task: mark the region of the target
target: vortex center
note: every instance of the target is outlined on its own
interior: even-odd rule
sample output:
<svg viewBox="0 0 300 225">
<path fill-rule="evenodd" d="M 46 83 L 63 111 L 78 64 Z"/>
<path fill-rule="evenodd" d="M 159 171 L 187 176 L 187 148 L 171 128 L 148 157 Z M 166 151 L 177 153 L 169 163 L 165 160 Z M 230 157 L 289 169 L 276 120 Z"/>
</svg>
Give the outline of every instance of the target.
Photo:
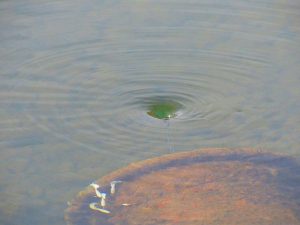
<svg viewBox="0 0 300 225">
<path fill-rule="evenodd" d="M 176 114 L 181 107 L 180 104 L 172 101 L 162 101 L 160 102 L 156 102 L 149 105 L 147 114 L 153 117 L 158 119 L 167 120 L 171 118 L 173 118 L 177 116 L 177 114 Z"/>
</svg>

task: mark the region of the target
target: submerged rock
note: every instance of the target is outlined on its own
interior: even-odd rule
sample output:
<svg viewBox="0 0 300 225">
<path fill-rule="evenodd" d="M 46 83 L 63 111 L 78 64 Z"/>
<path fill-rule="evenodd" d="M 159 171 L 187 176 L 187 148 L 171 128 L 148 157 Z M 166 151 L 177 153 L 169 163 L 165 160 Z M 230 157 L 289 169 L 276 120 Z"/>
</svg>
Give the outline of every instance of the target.
<svg viewBox="0 0 300 225">
<path fill-rule="evenodd" d="M 218 225 L 222 224 L 231 225 L 275 225 L 283 224 L 296 225 L 300 224 L 300 179 L 299 175 L 300 167 L 291 157 L 259 152 L 249 149 L 234 150 L 230 149 L 206 149 L 189 152 L 177 153 L 135 163 L 101 178 L 96 182 L 99 186 L 99 191 L 107 193 L 105 210 L 110 213 L 104 213 L 90 208 L 88 204 L 101 201 L 95 197 L 95 191 L 92 187 L 88 187 L 79 193 L 66 210 L 65 219 L 68 225 L 148 225 L 152 224 L 167 225 L 198 225 L 202 224 L 209 225 Z M 111 187 L 110 183 L 117 180 L 122 181 L 116 184 L 114 192 L 110 192 Z"/>
</svg>

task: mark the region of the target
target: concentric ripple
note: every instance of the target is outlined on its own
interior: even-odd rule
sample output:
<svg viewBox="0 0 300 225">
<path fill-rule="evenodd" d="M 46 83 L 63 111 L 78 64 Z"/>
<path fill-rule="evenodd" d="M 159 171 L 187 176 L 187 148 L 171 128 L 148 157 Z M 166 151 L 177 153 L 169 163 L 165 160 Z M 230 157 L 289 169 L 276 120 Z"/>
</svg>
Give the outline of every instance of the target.
<svg viewBox="0 0 300 225">
<path fill-rule="evenodd" d="M 25 64 L 18 69 L 19 73 L 15 78 L 8 81 L 12 84 L 10 91 L 3 95 L 2 104 L 6 104 L 9 109 L 24 115 L 27 120 L 49 134 L 76 145 L 81 149 L 122 157 L 122 152 L 138 152 L 143 151 L 147 154 L 159 154 L 168 149 L 166 138 L 168 128 L 171 133 L 172 143 L 176 149 L 184 149 L 203 144 L 219 143 L 236 137 L 238 132 L 242 136 L 248 133 L 247 128 L 257 120 L 257 111 L 252 104 L 253 90 L 261 89 L 263 73 L 271 69 L 270 64 L 249 58 L 238 58 L 234 53 L 220 54 L 216 51 L 184 50 L 171 51 L 167 48 L 156 51 L 136 51 L 125 53 L 127 48 L 120 52 L 101 53 L 101 45 L 96 55 L 97 42 L 92 42 L 90 46 L 74 45 L 60 53 L 56 51 L 54 55 L 50 52 Z M 167 127 L 164 122 L 155 120 L 148 115 L 147 100 L 161 98 L 176 102 L 181 106 L 176 117 L 170 120 L 171 128 Z M 157 152 L 151 152 L 157 145 L 161 149 Z M 86 53 L 86 49 L 93 49 L 93 54 Z M 106 58 L 111 58 L 109 65 Z"/>
<path fill-rule="evenodd" d="M 273 139 L 277 145 L 284 136 L 278 129 L 283 128 L 287 116 L 284 112 L 277 116 L 276 111 L 278 107 L 293 108 L 293 101 L 282 102 L 283 97 L 274 91 L 278 88 L 288 88 L 280 85 L 282 70 L 290 80 L 295 79 L 295 59 L 288 56 L 296 54 L 295 45 L 299 38 L 299 29 L 294 25 L 294 20 L 298 15 L 296 11 L 289 11 L 291 5 L 274 4 L 274 11 L 262 3 L 255 5 L 230 2 L 219 4 L 191 2 L 187 4 L 154 1 L 153 3 L 121 4 L 113 11 L 110 4 L 96 5 L 100 11 L 99 17 L 88 13 L 91 8 L 79 12 L 86 15 L 83 22 L 91 32 L 88 37 L 71 26 L 66 36 L 71 42 L 53 36 L 47 39 L 41 31 L 34 35 L 41 43 L 34 46 L 27 59 L 18 60 L 14 55 L 14 51 L 8 51 L 16 61 L 13 72 L 6 67 L 7 71 L 2 80 L 1 106 L 7 111 L 21 115 L 22 119 L 60 140 L 72 143 L 80 149 L 121 157 L 132 152 L 149 155 L 162 153 L 169 148 L 166 143 L 167 132 L 170 132 L 172 143 L 177 150 L 208 146 L 231 145 L 235 146 L 272 144 Z M 147 100 L 160 98 L 179 103 L 180 108 L 175 117 L 170 119 L 170 127 L 163 122 L 148 116 Z M 26 27 L 25 31 L 39 27 L 34 21 L 27 21 L 34 28 Z M 73 14 L 66 13 L 63 18 L 72 18 Z M 152 13 L 157 10 L 160 11 L 154 19 Z M 135 17 L 143 19 L 128 23 Z M 51 25 L 58 25 L 59 21 L 53 20 Z M 32 42 L 24 37 L 24 43 Z M 60 27 L 53 27 L 54 31 L 58 31 Z M 43 16 L 37 13 L 36 18 Z M 4 140 L 4 145 L 10 142 Z M 294 92 L 289 95 L 298 95 Z"/>
<path fill-rule="evenodd" d="M 299 0 L 274 0 L 250 1 L 226 0 L 222 1 L 200 0 L 181 1 L 177 0 L 129 1 L 110 0 L 96 1 L 41 1 L 33 0 L 27 1 L 16 0 L 12 1 L 0 1 L 0 67 L 0 150 L 1 158 L 0 177 L 1 183 L 0 224 L 9 224 L 62 224 L 60 215 L 70 195 L 77 192 L 91 180 L 131 162 L 174 151 L 183 151 L 204 147 L 260 147 L 275 152 L 284 152 L 292 155 L 299 154 L 300 129 L 299 85 L 300 57 Z M 176 115 L 167 120 L 160 120 L 149 115 L 153 101 L 167 100 L 179 105 Z"/>
</svg>

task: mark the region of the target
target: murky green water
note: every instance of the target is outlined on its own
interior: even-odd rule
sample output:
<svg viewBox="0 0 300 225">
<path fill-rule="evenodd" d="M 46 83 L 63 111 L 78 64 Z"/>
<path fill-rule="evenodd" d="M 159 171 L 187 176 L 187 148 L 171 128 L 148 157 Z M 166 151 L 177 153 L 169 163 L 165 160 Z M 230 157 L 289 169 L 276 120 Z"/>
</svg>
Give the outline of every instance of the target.
<svg viewBox="0 0 300 225">
<path fill-rule="evenodd" d="M 130 162 L 168 153 L 171 145 L 174 151 L 190 150 L 202 147 L 234 147 L 249 146 L 295 156 L 299 155 L 300 91 L 300 3 L 296 0 L 272 0 L 257 1 L 219 0 L 181 1 L 177 0 L 131 1 L 39 1 L 1 0 L 0 5 L 0 164 L 0 223 L 6 225 L 18 224 L 31 225 L 63 224 L 63 210 L 76 193 L 93 180 L 115 169 L 126 165 Z M 169 126 L 163 121 L 147 115 L 147 99 L 170 98 L 182 106 L 174 118 L 169 120 Z"/>
</svg>

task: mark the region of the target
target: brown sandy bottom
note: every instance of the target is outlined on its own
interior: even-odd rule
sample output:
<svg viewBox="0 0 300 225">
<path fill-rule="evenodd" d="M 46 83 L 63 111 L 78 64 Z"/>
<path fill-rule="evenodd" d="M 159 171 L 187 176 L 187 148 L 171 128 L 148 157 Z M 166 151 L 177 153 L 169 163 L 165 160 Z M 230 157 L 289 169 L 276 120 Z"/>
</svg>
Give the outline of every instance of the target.
<svg viewBox="0 0 300 225">
<path fill-rule="evenodd" d="M 105 209 L 111 212 L 107 214 L 90 209 L 89 204 L 93 202 L 100 202 L 99 198 L 95 197 L 95 189 L 90 186 L 79 193 L 66 210 L 65 219 L 68 225 L 178 225 L 218 225 L 222 224 L 231 225 L 300 225 L 300 166 L 290 157 L 260 152 L 250 149 L 203 149 L 190 152 L 176 153 L 131 164 L 125 167 L 99 179 L 96 183 L 100 185 L 99 191 L 107 193 Z M 116 192 L 111 194 L 110 182 L 116 180 L 123 182 L 116 184 Z"/>
</svg>

